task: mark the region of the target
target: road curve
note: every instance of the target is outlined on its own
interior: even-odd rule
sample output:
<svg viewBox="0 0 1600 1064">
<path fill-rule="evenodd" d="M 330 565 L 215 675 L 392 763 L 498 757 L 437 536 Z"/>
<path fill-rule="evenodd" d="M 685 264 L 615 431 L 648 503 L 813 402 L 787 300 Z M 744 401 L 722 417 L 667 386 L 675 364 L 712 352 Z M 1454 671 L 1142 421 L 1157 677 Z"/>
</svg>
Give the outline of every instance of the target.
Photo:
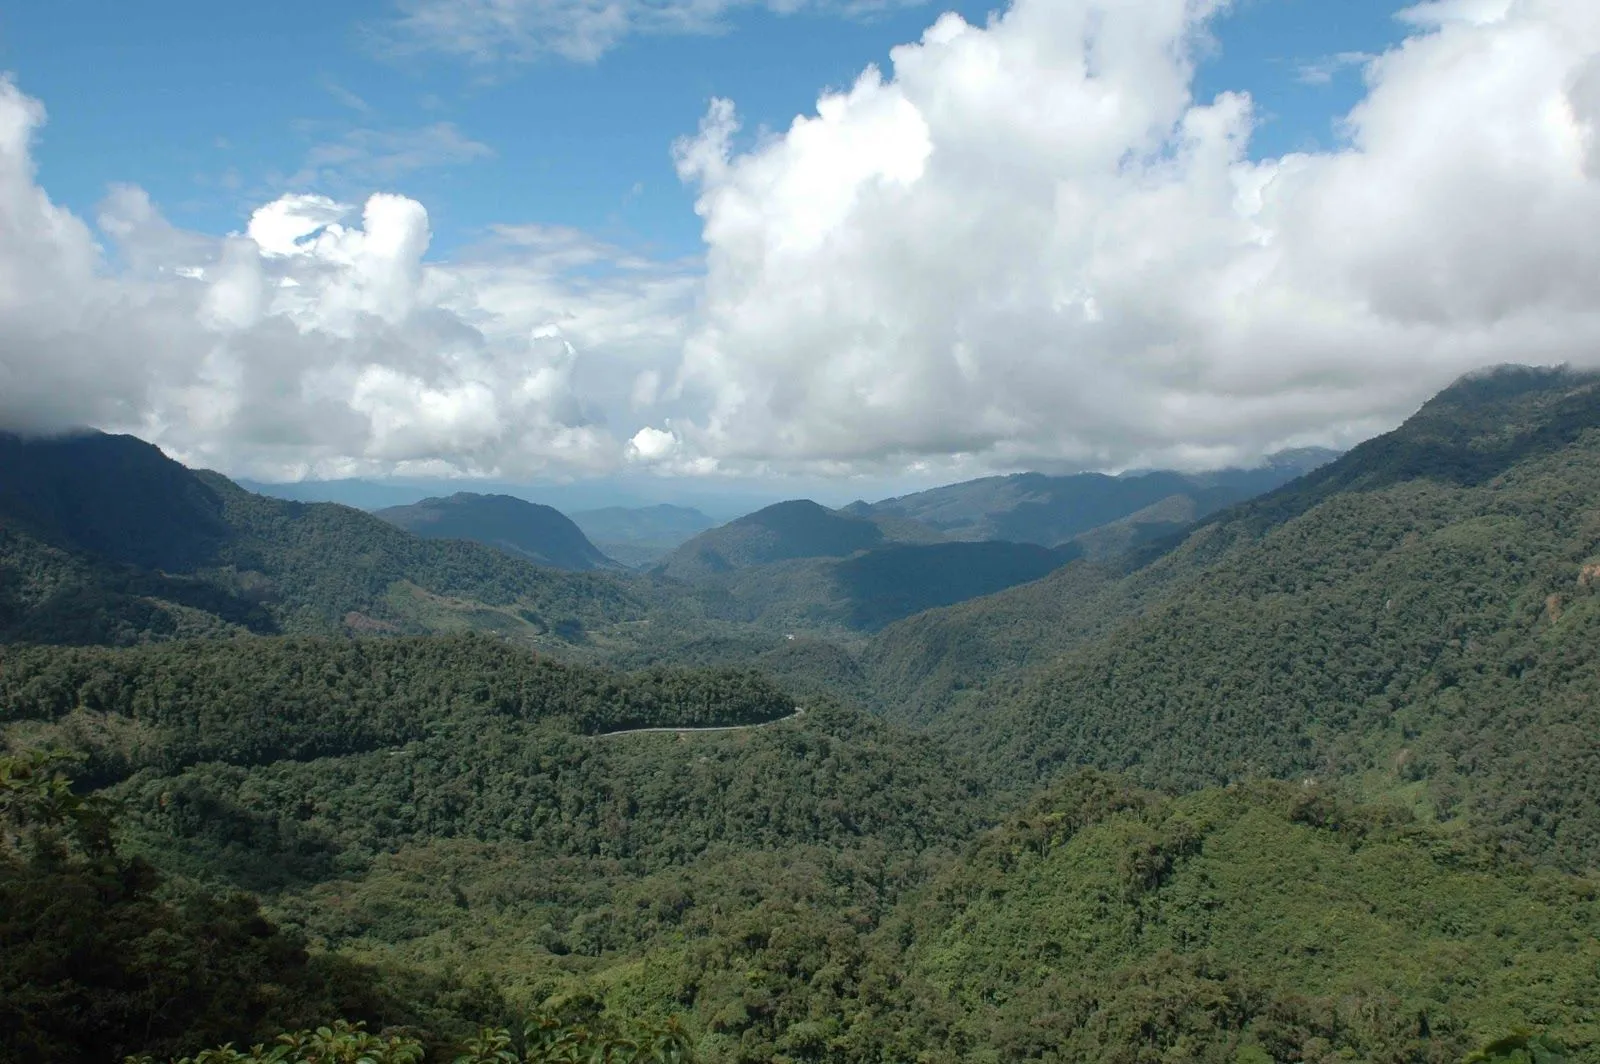
<svg viewBox="0 0 1600 1064">
<path fill-rule="evenodd" d="M 654 727 L 627 729 L 612 732 L 596 733 L 587 737 L 596 739 L 629 735 L 656 733 L 698 733 L 738 731 L 764 728 L 803 717 L 805 713 L 804 707 L 796 706 L 792 714 L 769 721 L 749 725 Z"/>
</svg>

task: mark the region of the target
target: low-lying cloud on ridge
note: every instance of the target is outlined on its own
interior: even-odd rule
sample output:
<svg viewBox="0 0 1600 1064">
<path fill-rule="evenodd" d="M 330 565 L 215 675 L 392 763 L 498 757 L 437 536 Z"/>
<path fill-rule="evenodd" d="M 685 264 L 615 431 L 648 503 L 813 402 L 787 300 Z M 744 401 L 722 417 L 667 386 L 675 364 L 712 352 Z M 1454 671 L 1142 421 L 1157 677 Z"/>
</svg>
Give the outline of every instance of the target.
<svg viewBox="0 0 1600 1064">
<path fill-rule="evenodd" d="M 0 422 L 42 430 L 83 423 L 140 431 L 188 458 L 259 475 L 407 472 L 597 473 L 628 466 L 680 473 L 791 471 L 829 474 L 934 467 L 1221 465 L 1301 442 L 1346 443 L 1392 424 L 1462 371 L 1502 362 L 1600 361 L 1600 13 L 1587 0 L 1438 0 L 1401 13 L 1410 37 L 1363 67 L 1368 87 L 1337 150 L 1252 161 L 1247 150 L 1255 118 L 1247 95 L 1192 98 L 1194 55 L 1222 0 L 1020 0 L 984 28 L 949 15 L 782 134 L 738 151 L 735 105 L 714 100 L 699 132 L 674 146 L 680 174 L 696 188 L 706 247 L 703 277 L 634 258 L 564 229 L 507 228 L 463 262 L 427 263 L 427 212 L 404 197 L 375 195 L 361 209 L 302 194 L 262 206 L 242 234 L 220 239 L 174 230 L 137 189 L 113 191 L 94 229 L 53 204 L 36 184 L 27 148 L 43 109 L 9 83 L 0 89 Z"/>
</svg>

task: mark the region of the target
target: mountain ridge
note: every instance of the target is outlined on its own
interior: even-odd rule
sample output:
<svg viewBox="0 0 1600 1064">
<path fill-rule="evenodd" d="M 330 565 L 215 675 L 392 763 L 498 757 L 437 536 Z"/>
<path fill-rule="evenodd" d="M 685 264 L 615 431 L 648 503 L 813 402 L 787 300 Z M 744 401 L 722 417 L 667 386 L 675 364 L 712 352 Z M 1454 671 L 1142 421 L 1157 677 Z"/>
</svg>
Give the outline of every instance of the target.
<svg viewBox="0 0 1600 1064">
<path fill-rule="evenodd" d="M 0 438 L 0 632 L 0 641 L 107 643 L 237 632 L 447 631 L 482 627 L 535 644 L 581 646 L 592 632 L 623 622 L 643 607 L 631 593 L 602 574 L 569 573 L 538 568 L 476 543 L 422 540 L 364 512 L 335 503 L 297 503 L 251 494 L 215 472 L 188 469 L 134 437 L 93 433 L 30 441 Z"/>
<path fill-rule="evenodd" d="M 1302 448 L 1273 455 L 1260 467 L 1189 474 L 1167 471 L 1140 471 L 1114 475 L 1090 472 L 1061 476 L 1029 472 L 981 478 L 870 503 L 853 503 L 850 511 L 861 516 L 893 514 L 917 520 L 953 538 L 1031 542 L 1051 548 L 1168 500 L 1183 499 L 1196 517 L 1279 486 L 1329 461 L 1337 453 L 1319 448 Z"/>
<path fill-rule="evenodd" d="M 488 546 L 539 565 L 572 571 L 587 571 L 619 568 L 618 563 L 601 552 L 568 516 L 551 507 L 507 495 L 459 492 L 447 497 L 431 497 L 409 505 L 382 508 L 373 515 L 425 539 L 462 539 Z"/>
</svg>

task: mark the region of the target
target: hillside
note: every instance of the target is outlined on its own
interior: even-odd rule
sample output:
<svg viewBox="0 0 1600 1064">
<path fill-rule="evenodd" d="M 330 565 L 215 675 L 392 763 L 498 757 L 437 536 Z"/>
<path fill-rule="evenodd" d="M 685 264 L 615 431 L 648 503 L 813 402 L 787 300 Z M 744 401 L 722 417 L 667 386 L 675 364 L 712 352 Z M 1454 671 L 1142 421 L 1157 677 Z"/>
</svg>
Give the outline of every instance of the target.
<svg viewBox="0 0 1600 1064">
<path fill-rule="evenodd" d="M 880 913 L 984 822 L 985 788 L 933 743 L 827 701 L 808 701 L 799 717 L 791 697 L 749 672 L 671 669 L 622 674 L 556 664 L 483 637 L 374 640 L 250 638 L 121 649 L 12 648 L 0 652 L 2 740 L 13 746 L 57 745 L 85 758 L 83 778 L 125 803 L 129 845 L 173 871 L 215 886 L 262 891 L 274 916 L 349 958 L 490 973 L 524 1007 L 711 919 L 749 911 L 822 868 L 835 884 L 829 912 L 865 905 Z M 718 732 L 614 734 L 630 727 L 773 723 L 769 726 Z"/>
<path fill-rule="evenodd" d="M 595 547 L 575 523 L 556 509 L 506 495 L 488 495 L 460 492 L 445 498 L 428 498 L 411 505 L 391 507 L 375 511 L 375 516 L 424 539 L 453 539 L 473 541 L 541 566 L 573 571 L 585 571 L 616 568 L 617 564 Z"/>
<path fill-rule="evenodd" d="M 709 621 L 758 626 L 768 630 L 839 636 L 874 631 L 909 615 L 1035 580 L 1059 568 L 1078 553 L 1075 547 L 1053 551 L 1031 544 L 950 541 L 915 521 L 894 516 L 860 517 L 803 500 L 778 504 L 696 536 L 670 554 L 653 572 L 664 595 Z"/>
<path fill-rule="evenodd" d="M 1106 546 L 1091 540 L 1092 553 L 1106 553 L 1173 530 L 1228 505 L 1267 492 L 1333 459 L 1334 452 L 1310 448 L 1276 454 L 1260 467 L 1192 474 L 1158 471 L 1113 476 L 1091 472 L 1057 477 L 1037 472 L 982 478 L 850 508 L 859 516 L 898 516 L 915 520 L 957 539 L 1002 540 L 1056 546 L 1117 522 L 1125 531 Z"/>
<path fill-rule="evenodd" d="M 1594 879 L 1543 877 L 1388 809 L 1350 804 L 1312 786 L 1274 784 L 1204 791 L 1174 800 L 1090 774 L 1047 792 L 1016 820 L 982 840 L 963 862 L 895 917 L 878 941 L 909 944 L 879 962 L 879 971 L 902 971 L 926 1038 L 953 1060 L 1237 1061 L 1330 1060 L 1459 1061 L 1476 1046 L 1520 1026 L 1548 1029 L 1586 1060 L 1600 1047 L 1599 992 L 1588 972 L 1600 958 Z"/>
<path fill-rule="evenodd" d="M 912 521 L 890 518 L 882 522 L 829 509 L 807 499 L 775 504 L 695 536 L 668 555 L 654 571 L 672 578 L 689 581 L 751 567 L 802 558 L 839 558 L 894 542 L 919 543 L 938 542 L 943 536 Z"/>
<path fill-rule="evenodd" d="M 611 507 L 571 512 L 570 518 L 606 555 L 630 566 L 643 567 L 658 561 L 673 549 L 697 535 L 715 527 L 718 523 L 697 509 L 668 504 L 646 507 Z"/>
<path fill-rule="evenodd" d="M 896 715 L 921 719 L 983 754 L 997 773 L 1023 785 L 1084 763 L 1125 771 L 1155 786 L 1185 788 L 1254 777 L 1341 778 L 1412 805 L 1424 816 L 1493 829 L 1505 847 L 1578 870 L 1600 866 L 1600 748 L 1593 739 L 1600 643 L 1600 541 L 1593 500 L 1600 496 L 1600 379 L 1594 375 L 1516 370 L 1464 381 L 1435 398 L 1405 424 L 1300 481 L 1207 520 L 1180 543 L 1127 562 L 1128 572 L 1072 566 L 1046 581 L 885 631 L 866 669 Z M 943 649 L 993 656 L 975 675 L 994 680 L 988 690 L 958 692 L 967 675 L 947 673 Z M 1017 630 L 1035 667 L 1018 670 L 1007 661 L 1006 627 Z"/>
<path fill-rule="evenodd" d="M 1059 568 L 1073 557 L 1069 550 L 1049 550 L 1035 545 L 992 542 L 959 542 L 928 544 L 894 544 L 861 551 L 846 558 L 803 558 L 774 562 L 698 577 L 687 590 L 704 618 L 788 633 L 802 632 L 853 639 L 855 633 L 874 632 L 891 623 L 929 609 L 949 605 L 1039 579 Z"/>
<path fill-rule="evenodd" d="M 479 545 L 454 541 L 424 541 L 370 515 L 336 504 L 302 504 L 252 495 L 216 473 L 189 470 L 132 436 L 89 435 L 32 441 L 0 436 L 0 641 L 110 643 L 235 632 L 446 631 L 485 628 L 529 643 L 570 646 L 592 640 L 640 613 L 641 606 L 624 587 L 605 577 L 551 572 Z"/>
</svg>

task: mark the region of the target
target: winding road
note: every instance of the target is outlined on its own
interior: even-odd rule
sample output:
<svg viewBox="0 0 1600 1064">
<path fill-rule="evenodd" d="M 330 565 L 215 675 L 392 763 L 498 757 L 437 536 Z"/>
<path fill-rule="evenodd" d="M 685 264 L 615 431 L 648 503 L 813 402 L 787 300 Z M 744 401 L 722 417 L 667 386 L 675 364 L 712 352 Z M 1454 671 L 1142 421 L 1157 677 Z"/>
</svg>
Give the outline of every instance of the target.
<svg viewBox="0 0 1600 1064">
<path fill-rule="evenodd" d="M 796 706 L 793 713 L 784 717 L 755 724 L 719 726 L 699 726 L 653 727 L 630 729 L 595 734 L 588 737 L 595 739 L 629 735 L 656 733 L 695 733 L 724 732 L 761 729 L 803 717 L 805 713 L 804 707 Z"/>
</svg>

